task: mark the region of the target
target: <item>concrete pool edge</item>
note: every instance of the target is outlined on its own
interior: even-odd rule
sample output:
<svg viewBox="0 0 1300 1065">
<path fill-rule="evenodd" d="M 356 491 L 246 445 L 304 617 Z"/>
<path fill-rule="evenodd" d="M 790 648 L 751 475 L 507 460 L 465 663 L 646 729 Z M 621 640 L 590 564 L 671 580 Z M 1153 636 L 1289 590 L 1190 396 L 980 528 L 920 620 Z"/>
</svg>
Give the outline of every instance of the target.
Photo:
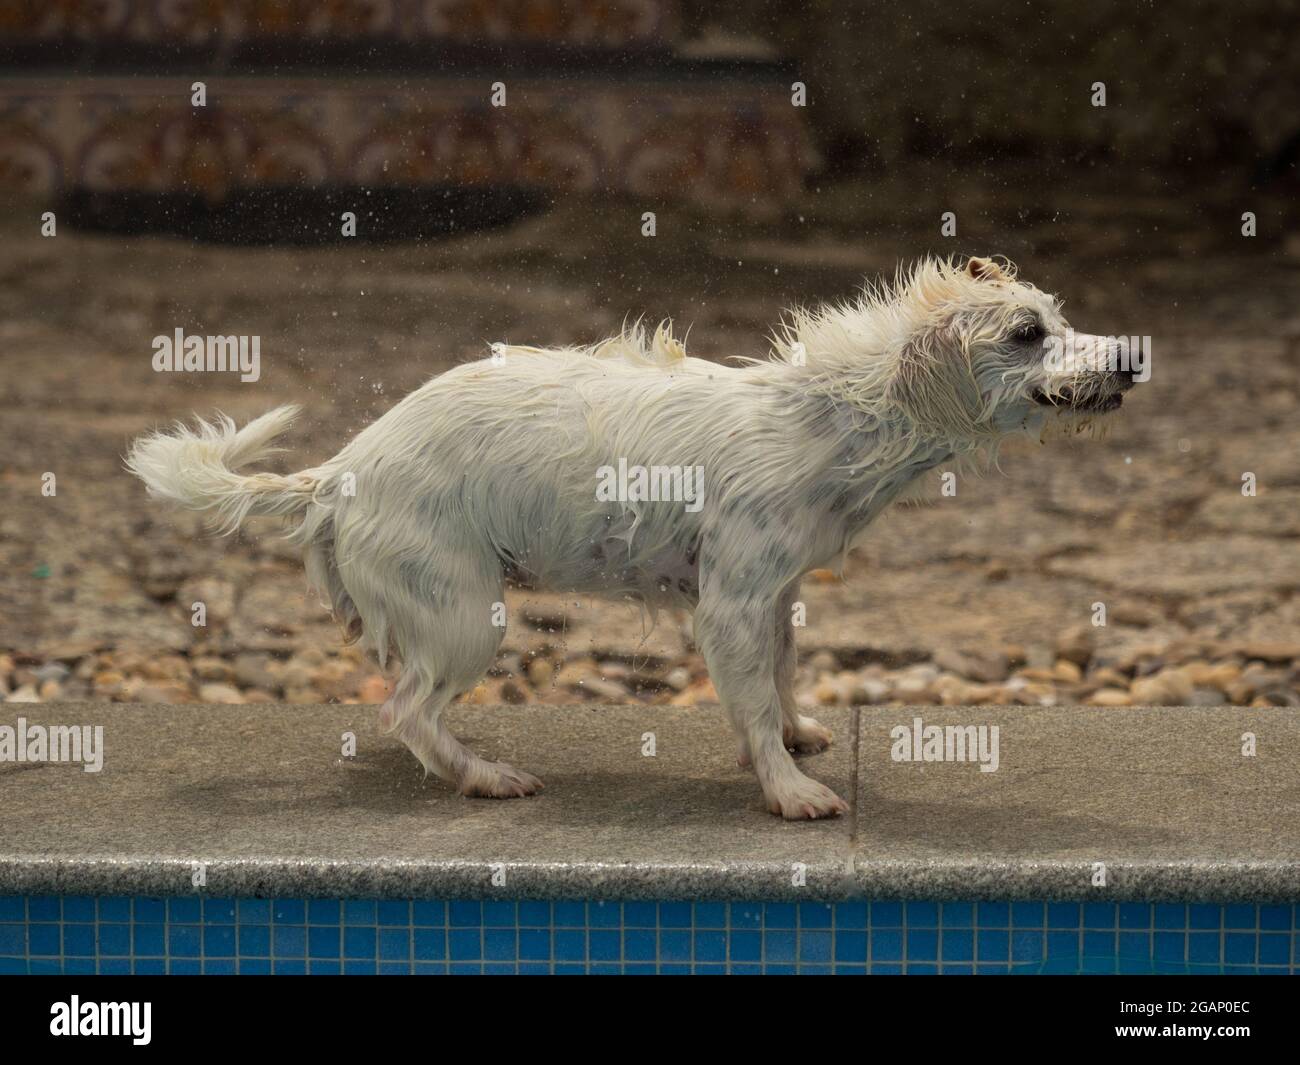
<svg viewBox="0 0 1300 1065">
<path fill-rule="evenodd" d="M 1269 903 L 1300 900 L 1300 774 L 1290 753 L 1300 748 L 1300 716 L 1282 709 L 944 707 L 830 708 L 818 715 L 837 732 L 838 745 L 803 766 L 854 803 L 851 816 L 817 824 L 786 824 L 764 813 L 753 777 L 735 767 L 727 726 L 717 706 L 455 707 L 453 728 L 477 749 L 536 771 L 551 785 L 539 798 L 506 802 L 460 799 L 438 782 L 421 780 L 405 750 L 376 732 L 370 706 L 5 704 L 0 721 L 104 725 L 105 771 L 85 774 L 77 765 L 0 763 L 0 894 L 427 898 L 1004 901 Z M 999 726 L 1003 751 L 999 771 L 982 775 L 974 765 L 901 763 L 889 757 L 889 734 L 914 721 Z M 1237 748 L 1242 734 L 1256 735 L 1267 756 L 1244 758 Z M 338 738 L 356 734 L 356 757 L 338 757 Z M 653 732 L 659 749 L 648 759 L 637 745 Z"/>
</svg>

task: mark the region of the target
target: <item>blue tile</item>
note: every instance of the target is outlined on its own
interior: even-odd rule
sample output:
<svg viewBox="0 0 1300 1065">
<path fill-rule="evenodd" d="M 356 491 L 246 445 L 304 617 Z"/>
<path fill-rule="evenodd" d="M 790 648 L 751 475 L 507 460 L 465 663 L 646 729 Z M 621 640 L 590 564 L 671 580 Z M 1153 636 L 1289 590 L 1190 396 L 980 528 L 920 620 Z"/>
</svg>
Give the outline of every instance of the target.
<svg viewBox="0 0 1300 1065">
<path fill-rule="evenodd" d="M 901 903 L 893 902 L 871 902 L 870 907 L 870 925 L 873 930 L 878 928 L 897 929 L 903 927 L 903 907 Z"/>
<path fill-rule="evenodd" d="M 1153 919 L 1155 928 L 1163 930 L 1184 930 L 1188 927 L 1187 908 L 1184 904 L 1155 904 Z"/>
<path fill-rule="evenodd" d="M 306 975 L 306 964 L 305 959 L 293 960 L 284 960 L 277 958 L 272 962 L 272 967 L 274 975 Z"/>
<path fill-rule="evenodd" d="M 133 975 L 165 975 L 167 971 L 167 960 L 161 958 L 137 958 L 133 960 Z"/>
<path fill-rule="evenodd" d="M 558 928 L 586 928 L 587 907 L 585 903 L 569 901 L 557 901 L 552 904 L 552 914 L 554 925 Z"/>
<path fill-rule="evenodd" d="M 111 958 L 101 958 L 98 971 L 102 975 L 130 975 L 132 971 L 132 960 L 128 957 L 115 957 Z M 0 974 L 5 970 L 0 969 Z"/>
<path fill-rule="evenodd" d="M 763 907 L 761 903 L 753 902 L 729 903 L 729 915 L 730 927 L 734 929 L 761 929 L 763 925 Z"/>
<path fill-rule="evenodd" d="M 233 924 L 236 919 L 236 900 L 228 898 L 218 898 L 212 897 L 203 899 L 202 913 L 204 921 L 212 923 Z"/>
<path fill-rule="evenodd" d="M 1223 907 L 1224 922 L 1222 927 L 1233 930 L 1252 929 L 1257 927 L 1259 917 L 1257 907 L 1250 905 L 1228 905 Z"/>
<path fill-rule="evenodd" d="M 412 903 L 412 920 L 414 925 L 418 927 L 444 928 L 447 924 L 447 907 L 444 902 L 429 900 L 417 900 Z"/>
<path fill-rule="evenodd" d="M 1277 931 L 1291 930 L 1291 907 L 1283 905 L 1261 905 L 1259 909 L 1260 928 L 1264 930 Z"/>
<path fill-rule="evenodd" d="M 1224 936 L 1223 949 L 1223 959 L 1225 963 L 1236 964 L 1256 964 L 1256 949 L 1258 937 L 1255 933 L 1226 932 Z"/>
<path fill-rule="evenodd" d="M 585 930 L 577 929 L 557 928 L 554 934 L 555 961 L 574 962 L 586 961 L 587 938 Z"/>
<path fill-rule="evenodd" d="M 273 951 L 276 958 L 305 958 L 306 948 L 306 929 L 304 925 L 278 924 L 272 926 L 272 937 Z"/>
<path fill-rule="evenodd" d="M 594 901 L 587 904 L 586 911 L 587 926 L 593 928 L 618 928 L 622 926 L 622 905 L 616 902 Z"/>
<path fill-rule="evenodd" d="M 235 926 L 231 925 L 212 924 L 202 926 L 203 952 L 205 956 L 215 958 L 233 958 L 235 954 Z"/>
<path fill-rule="evenodd" d="M 377 925 L 391 927 L 404 926 L 409 927 L 411 923 L 411 905 L 409 901 L 401 900 L 381 900 L 377 906 Z"/>
<path fill-rule="evenodd" d="M 1011 905 L 1011 919 L 1013 928 L 1032 929 L 1044 929 L 1046 925 L 1046 908 L 1043 903 L 1033 902 L 1016 902 Z"/>
<path fill-rule="evenodd" d="M 1046 935 L 1047 958 L 1067 958 L 1079 956 L 1080 951 L 1080 934 L 1076 931 L 1048 931 Z"/>
<path fill-rule="evenodd" d="M 550 930 L 539 928 L 520 928 L 518 935 L 519 939 L 518 956 L 521 961 L 542 961 L 549 960 L 552 955 Z"/>
<path fill-rule="evenodd" d="M 1148 903 L 1120 903 L 1119 908 L 1119 928 L 1127 930 L 1148 929 L 1152 928 L 1152 906 Z"/>
<path fill-rule="evenodd" d="M 269 957 L 270 953 L 270 926 L 253 924 L 241 923 L 237 929 L 239 953 L 241 957 L 250 957 L 254 958 Z"/>
<path fill-rule="evenodd" d="M 974 936 L 972 931 L 954 930 L 945 927 L 941 935 L 941 945 L 942 959 L 945 963 L 954 962 L 973 961 Z"/>
<path fill-rule="evenodd" d="M 1083 928 L 1092 930 L 1113 929 L 1117 928 L 1117 908 L 1115 903 L 1085 903 L 1083 907 Z"/>
<path fill-rule="evenodd" d="M 899 930 L 888 929 L 878 930 L 873 927 L 870 943 L 872 962 L 883 961 L 888 962 L 901 961 L 904 955 L 903 950 L 903 932 Z"/>
<path fill-rule="evenodd" d="M 512 901 L 500 901 L 492 900 L 483 903 L 483 923 L 485 927 L 506 928 L 512 928 L 516 926 L 518 920 L 516 904 Z"/>
<path fill-rule="evenodd" d="M 727 904 L 723 902 L 696 902 L 694 906 L 694 928 L 699 929 L 725 929 L 727 925 Z"/>
<path fill-rule="evenodd" d="M 952 903 L 943 903 L 939 912 L 943 929 L 973 928 L 973 906 L 969 903 L 954 902 Z"/>
<path fill-rule="evenodd" d="M 64 924 L 63 929 L 63 953 L 69 957 L 93 957 L 95 953 L 95 924 Z"/>
<path fill-rule="evenodd" d="M 201 975 L 202 970 L 201 963 L 197 958 L 173 958 L 169 960 L 167 970 L 170 975 L 178 976 Z"/>
<path fill-rule="evenodd" d="M 1114 957 L 1116 953 L 1117 935 L 1115 931 L 1085 931 L 1083 937 L 1083 952 L 1086 957 Z"/>
<path fill-rule="evenodd" d="M 450 960 L 460 962 L 481 960 L 483 952 L 482 943 L 482 931 L 478 929 L 462 929 L 454 928 L 448 931 L 448 941 Z"/>
<path fill-rule="evenodd" d="M 340 975 L 343 970 L 341 961 L 332 959 L 318 959 L 308 956 L 308 974 L 313 975 Z"/>
<path fill-rule="evenodd" d="M 378 933 L 373 925 L 348 925 L 343 931 L 343 958 L 378 958 Z"/>
<path fill-rule="evenodd" d="M 1188 906 L 1188 927 L 1197 930 L 1219 930 L 1222 926 L 1223 908 L 1217 905 L 1201 904 L 1193 904 Z"/>
<path fill-rule="evenodd" d="M 704 929 L 699 929 L 694 932 L 693 941 L 694 957 L 697 963 L 724 963 L 727 959 L 727 934 L 724 930 Z"/>
<path fill-rule="evenodd" d="M 834 920 L 836 929 L 865 930 L 868 926 L 869 906 L 864 902 L 842 902 L 834 905 Z"/>
<path fill-rule="evenodd" d="M 818 902 L 804 902 L 797 905 L 798 921 L 800 929 L 812 929 L 817 930 L 833 928 L 834 909 L 830 904 Z"/>
<path fill-rule="evenodd" d="M 26 925 L 17 923 L 0 924 L 0 956 L 18 957 L 26 955 Z"/>
<path fill-rule="evenodd" d="M 658 908 L 653 902 L 631 901 L 623 903 L 623 924 L 625 928 L 648 929 L 657 928 Z"/>
<path fill-rule="evenodd" d="M 1122 956 L 1149 959 L 1152 953 L 1152 940 L 1150 932 L 1132 932 L 1120 931 L 1118 939 L 1118 953 Z"/>
<path fill-rule="evenodd" d="M 412 934 L 412 944 L 414 956 L 417 962 L 445 962 L 447 953 L 447 932 L 442 928 L 415 928 Z"/>
<path fill-rule="evenodd" d="M 1184 962 L 1187 946 L 1187 938 L 1185 933 L 1158 931 L 1153 934 L 1153 956 L 1156 960 L 1164 962 Z"/>
<path fill-rule="evenodd" d="M 372 959 L 365 960 L 361 959 L 346 959 L 343 964 L 343 975 L 376 975 L 378 971 L 377 962 Z"/>
<path fill-rule="evenodd" d="M 588 935 L 588 948 L 591 961 L 596 962 L 618 961 L 621 957 L 621 937 L 619 932 L 611 930 L 593 928 Z"/>
<path fill-rule="evenodd" d="M 241 924 L 247 923 L 256 924 L 269 924 L 271 919 L 271 901 L 264 899 L 239 899 L 238 904 L 238 919 Z"/>
<path fill-rule="evenodd" d="M 1289 961 L 1289 938 L 1286 934 L 1262 933 L 1259 938 L 1258 949 L 1258 960 L 1260 965 L 1286 965 Z"/>
<path fill-rule="evenodd" d="M 271 975 L 271 964 L 268 958 L 249 958 L 241 957 L 238 961 L 238 970 L 241 975 Z"/>
<path fill-rule="evenodd" d="M 167 918 L 169 922 L 181 924 L 198 924 L 202 919 L 202 903 L 200 897 L 177 897 L 167 900 Z"/>
<path fill-rule="evenodd" d="M 658 908 L 659 927 L 663 928 L 680 929 L 690 929 L 693 924 L 692 904 L 687 902 L 661 902 Z"/>
<path fill-rule="evenodd" d="M 200 924 L 168 924 L 167 929 L 168 933 L 167 942 L 169 955 L 174 958 L 184 958 L 199 957 L 201 953 L 201 939 L 202 929 Z"/>
<path fill-rule="evenodd" d="M 411 928 L 404 928 L 379 927 L 378 932 L 378 959 L 381 963 L 386 962 L 409 961 L 411 957 Z"/>
<path fill-rule="evenodd" d="M 762 960 L 763 935 L 759 932 L 733 929 L 729 934 L 728 938 L 729 954 L 732 961 L 751 962 L 758 962 Z"/>
<path fill-rule="evenodd" d="M 202 968 L 203 975 L 235 975 L 237 971 L 237 963 L 234 959 L 219 958 L 221 959 L 208 958 L 203 961 Z"/>
<path fill-rule="evenodd" d="M 64 896 L 63 901 L 63 921 L 68 922 L 88 923 L 96 920 L 96 903 L 94 897 L 76 896 Z"/>
<path fill-rule="evenodd" d="M 56 922 L 62 919 L 62 910 L 60 897 L 33 897 L 28 900 L 28 920 L 33 921 L 47 921 Z"/>
<path fill-rule="evenodd" d="M 835 962 L 840 963 L 865 963 L 868 959 L 868 937 L 866 931 L 859 931 L 837 930 L 835 937 Z"/>
<path fill-rule="evenodd" d="M 800 963 L 823 963 L 832 961 L 832 934 L 828 931 L 804 930 L 799 933 L 798 951 Z"/>
<path fill-rule="evenodd" d="M 517 931 L 511 926 L 510 928 L 486 928 L 483 934 L 484 950 L 484 959 L 488 961 L 514 961 L 518 959 L 518 948 Z"/>
<path fill-rule="evenodd" d="M 905 920 L 908 928 L 929 929 L 939 929 L 941 916 L 939 903 L 922 901 L 923 902 L 908 902 L 904 904 L 904 910 Z"/>
<path fill-rule="evenodd" d="M 908 961 L 937 961 L 939 956 L 939 931 L 930 929 L 909 927 L 906 934 L 906 954 Z"/>
<path fill-rule="evenodd" d="M 673 963 L 680 962 L 689 962 L 691 958 L 691 932 L 684 930 L 661 930 L 659 934 L 659 958 L 661 962 Z"/>
<path fill-rule="evenodd" d="M 768 931 L 766 935 L 765 949 L 766 953 L 765 960 L 769 962 L 793 962 L 796 957 L 796 933 L 792 931 Z"/>
<path fill-rule="evenodd" d="M 132 925 L 133 947 L 133 954 L 138 957 L 160 957 L 166 954 L 164 936 L 164 924 L 138 924 Z"/>
<path fill-rule="evenodd" d="M 341 905 L 339 900 L 313 899 L 307 901 L 307 924 L 312 925 L 331 925 L 338 926 L 341 922 Z"/>
<path fill-rule="evenodd" d="M 1017 962 L 1041 961 L 1045 957 L 1046 936 L 1043 931 L 1036 929 L 1029 929 L 1021 930 L 1017 929 L 1011 933 L 1011 960 Z"/>
<path fill-rule="evenodd" d="M 60 932 L 60 926 L 56 924 L 33 923 L 28 925 L 28 948 L 32 956 L 59 956 L 62 952 L 62 946 Z"/>
<path fill-rule="evenodd" d="M 993 902 L 980 902 L 977 908 L 977 927 L 984 929 L 1004 929 L 1010 927 L 1010 904 Z"/>
<path fill-rule="evenodd" d="M 1220 936 L 1217 932 L 1205 932 L 1193 931 L 1188 934 L 1187 938 L 1188 948 L 1188 962 L 1203 964 L 1221 963 L 1222 959 Z"/>
<path fill-rule="evenodd" d="M 272 919 L 275 924 L 305 925 L 306 909 L 305 900 L 297 899 L 275 899 L 272 906 Z"/>
<path fill-rule="evenodd" d="M 549 928 L 551 924 L 551 907 L 549 902 L 543 901 L 519 901 L 518 906 L 518 923 L 521 928 L 531 928 L 536 929 Z"/>
<path fill-rule="evenodd" d="M 22 896 L 0 896 L 0 922 L 17 921 L 25 921 L 27 917 L 26 908 L 26 899 Z"/>
<path fill-rule="evenodd" d="M 476 901 L 458 900 L 451 902 L 449 908 L 449 927 L 460 928 L 481 927 L 483 923 L 482 904 Z"/>
<path fill-rule="evenodd" d="M 343 904 L 343 911 L 342 915 L 344 923 L 350 925 L 377 925 L 377 903 L 372 900 L 345 900 Z"/>
<path fill-rule="evenodd" d="M 342 933 L 339 926 L 309 925 L 307 933 L 307 954 L 309 959 L 337 959 L 341 957 L 341 945 Z"/>
<path fill-rule="evenodd" d="M 653 930 L 646 929 L 628 928 L 623 932 L 623 957 L 629 961 L 654 961 L 657 955 L 656 934 Z"/>
<path fill-rule="evenodd" d="M 764 927 L 768 929 L 793 930 L 797 928 L 797 910 L 795 905 L 790 903 L 776 903 L 771 902 L 763 904 L 763 911 Z"/>
<path fill-rule="evenodd" d="M 1010 932 L 999 928 L 982 928 L 977 932 L 978 961 L 982 963 L 991 962 L 1006 962 L 1010 960 Z"/>
<path fill-rule="evenodd" d="M 1061 930 L 1076 929 L 1081 927 L 1081 906 L 1076 903 L 1048 903 L 1047 908 L 1047 928 L 1053 930 Z"/>
</svg>

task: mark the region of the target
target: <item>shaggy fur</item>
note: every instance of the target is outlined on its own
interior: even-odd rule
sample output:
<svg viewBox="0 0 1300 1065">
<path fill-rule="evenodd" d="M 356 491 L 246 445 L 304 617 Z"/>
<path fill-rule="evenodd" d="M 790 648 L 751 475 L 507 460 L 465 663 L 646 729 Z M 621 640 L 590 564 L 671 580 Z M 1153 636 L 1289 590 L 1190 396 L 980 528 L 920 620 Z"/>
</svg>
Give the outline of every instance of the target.
<svg viewBox="0 0 1300 1065">
<path fill-rule="evenodd" d="M 772 358 L 732 368 L 690 358 L 663 325 L 650 337 L 638 326 L 589 349 L 502 348 L 493 358 L 456 367 L 406 397 L 325 464 L 287 476 L 233 472 L 266 456 L 297 410 L 281 407 L 238 429 L 227 419 L 141 438 L 126 461 L 155 497 L 215 514 L 226 530 L 253 513 L 294 517 L 310 580 L 347 630 L 385 663 L 392 650 L 401 661 L 399 679 L 380 716 L 430 771 L 471 795 L 509 797 L 529 794 L 542 785 L 527 772 L 481 759 L 452 736 L 442 719 L 446 706 L 489 669 L 505 631 L 500 623 L 505 584 L 639 599 L 648 605 L 693 608 L 695 637 L 739 738 L 741 764 L 752 765 L 770 810 L 787 818 L 818 818 L 847 809 L 840 797 L 799 770 L 791 753 L 821 751 L 831 740 L 826 729 L 797 711 L 793 691 L 795 652 L 791 613 L 803 573 L 835 563 L 874 518 L 920 475 L 940 464 L 990 451 L 1010 432 L 1041 432 L 1051 422 L 1089 418 L 1114 407 L 1133 378 L 1104 366 L 1115 347 L 1097 337 L 1082 337 L 1083 362 L 1060 372 L 1047 369 L 1043 343 L 1067 330 L 1056 300 L 1017 279 L 1011 265 L 976 258 L 964 263 L 929 260 L 848 304 L 792 314 L 777 333 Z M 647 467 L 704 467 L 703 495 L 694 509 L 676 501 L 598 499 L 598 470 L 620 462 Z"/>
</svg>

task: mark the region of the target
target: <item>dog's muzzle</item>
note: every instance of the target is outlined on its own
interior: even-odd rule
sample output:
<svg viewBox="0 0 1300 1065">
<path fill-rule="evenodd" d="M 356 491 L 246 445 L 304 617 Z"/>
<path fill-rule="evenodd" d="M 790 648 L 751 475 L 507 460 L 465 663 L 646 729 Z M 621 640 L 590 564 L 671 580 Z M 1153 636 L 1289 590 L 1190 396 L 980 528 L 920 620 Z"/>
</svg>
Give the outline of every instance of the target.
<svg viewBox="0 0 1300 1065">
<path fill-rule="evenodd" d="M 1068 387 L 1051 394 L 1037 388 L 1030 397 L 1038 404 L 1079 412 L 1106 413 L 1119 409 L 1122 405 L 1124 393 L 1132 389 L 1137 382 L 1129 371 L 1113 371 L 1105 375 L 1108 379 L 1108 390 L 1102 391 L 1090 388 L 1081 393 Z"/>
</svg>

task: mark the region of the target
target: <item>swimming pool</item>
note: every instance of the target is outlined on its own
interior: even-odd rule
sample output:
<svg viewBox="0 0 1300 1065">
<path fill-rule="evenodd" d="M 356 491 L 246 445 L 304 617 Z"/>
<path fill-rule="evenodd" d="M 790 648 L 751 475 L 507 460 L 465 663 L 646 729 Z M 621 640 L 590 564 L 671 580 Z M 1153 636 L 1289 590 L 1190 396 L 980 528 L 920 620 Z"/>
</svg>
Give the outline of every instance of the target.
<svg viewBox="0 0 1300 1065">
<path fill-rule="evenodd" d="M 1009 902 L 744 902 L 301 899 L 11 896 L 0 899 L 0 973 L 340 974 L 474 973 L 563 974 L 744 974 L 1199 973 L 1295 973 L 1300 962 L 1300 907 L 1288 905 L 1217 905 Z"/>
</svg>

